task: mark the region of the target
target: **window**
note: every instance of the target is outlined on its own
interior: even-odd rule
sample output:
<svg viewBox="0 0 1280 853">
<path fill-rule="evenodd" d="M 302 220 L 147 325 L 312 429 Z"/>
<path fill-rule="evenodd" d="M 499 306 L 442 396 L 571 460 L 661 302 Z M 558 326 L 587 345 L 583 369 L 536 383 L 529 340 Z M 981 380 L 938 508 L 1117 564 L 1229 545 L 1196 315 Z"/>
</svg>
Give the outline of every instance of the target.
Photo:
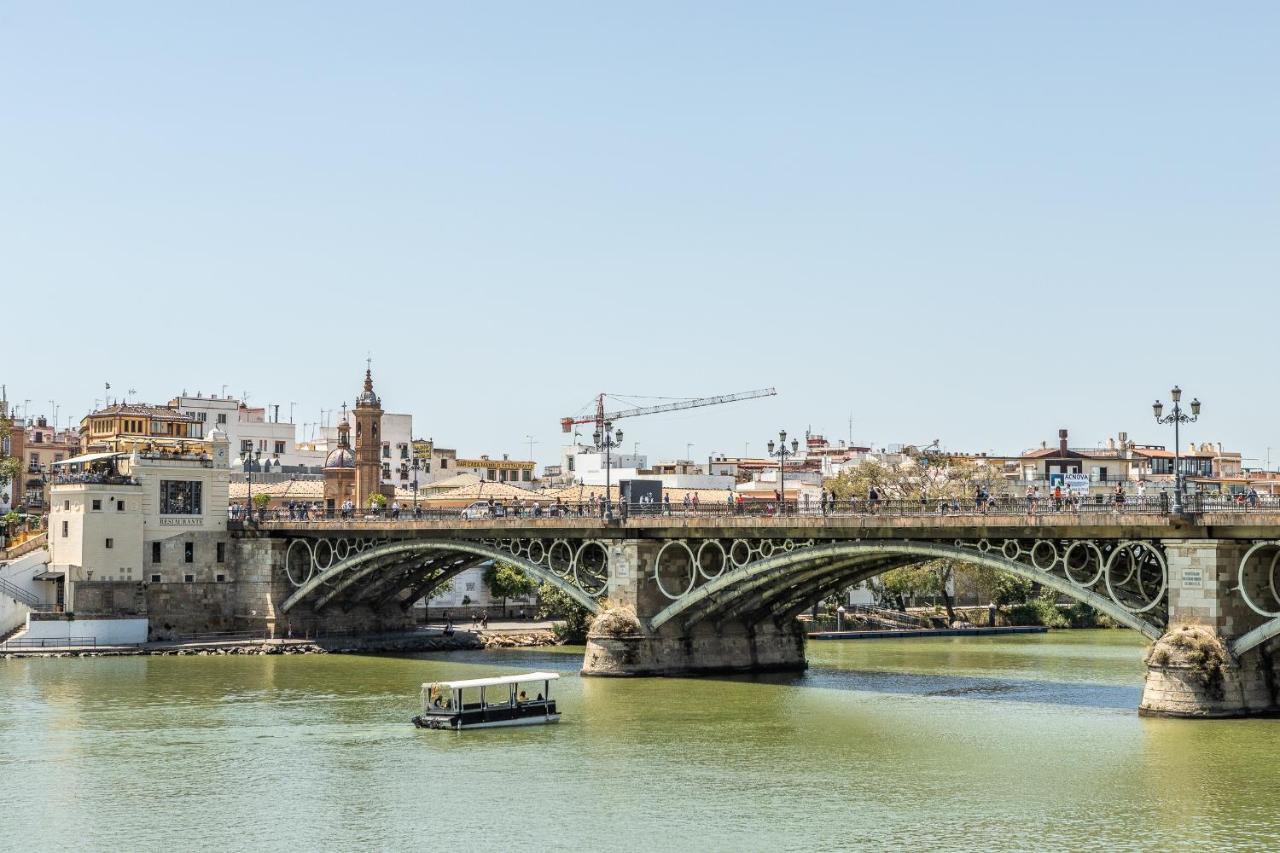
<svg viewBox="0 0 1280 853">
<path fill-rule="evenodd" d="M 524 482 L 531 482 L 533 473 L 531 469 L 525 469 L 522 473 L 522 478 Z"/>
<path fill-rule="evenodd" d="M 112 549 L 114 544 L 113 538 L 105 538 L 105 547 L 108 549 Z"/>
<path fill-rule="evenodd" d="M 399 445 L 400 455 L 400 459 L 408 459 L 409 457 L 408 446 L 403 444 Z"/>
<path fill-rule="evenodd" d="M 100 511 L 102 508 L 102 504 L 101 499 L 93 499 L 91 503 L 91 507 L 93 511 Z"/>
<path fill-rule="evenodd" d="M 184 582 L 189 583 L 194 582 L 194 574 L 184 574 Z"/>
<path fill-rule="evenodd" d="M 391 476 L 389 464 L 383 464 L 382 469 L 382 477 L 385 479 L 390 479 Z"/>
<path fill-rule="evenodd" d="M 224 412 L 217 415 L 216 423 L 224 426 L 227 422 L 227 416 Z"/>
<path fill-rule="evenodd" d="M 253 442 L 249 439 L 241 440 L 241 454 L 243 455 L 251 453 L 253 449 Z"/>
<path fill-rule="evenodd" d="M 186 542 L 184 545 L 184 563 L 192 563 L 194 560 L 194 542 Z"/>
<path fill-rule="evenodd" d="M 486 479 L 491 481 L 495 479 L 495 469 L 489 468 L 486 472 Z"/>
<path fill-rule="evenodd" d="M 151 544 L 151 561 L 156 564 L 161 563 L 161 543 L 157 541 Z"/>
<path fill-rule="evenodd" d="M 469 592 L 475 591 L 476 586 L 475 582 L 466 582 L 466 591 Z"/>
<path fill-rule="evenodd" d="M 69 523 L 65 519 L 62 523 L 61 532 L 61 536 L 64 538 L 68 537 L 69 533 Z"/>
<path fill-rule="evenodd" d="M 150 579 L 151 583 L 161 583 L 161 574 L 150 574 Z"/>
<path fill-rule="evenodd" d="M 278 455 L 286 453 L 286 441 L 274 441 L 274 453 Z"/>
<path fill-rule="evenodd" d="M 389 458 L 391 457 L 389 444 L 385 443 L 382 446 L 382 454 L 383 458 Z M 33 460 L 34 462 L 34 455 Z"/>
<path fill-rule="evenodd" d="M 118 512 L 125 512 L 125 500 L 117 500 L 116 503 L 116 508 Z"/>
<path fill-rule="evenodd" d="M 215 576 L 216 582 L 220 583 L 225 582 L 226 576 L 220 573 Z"/>
<path fill-rule="evenodd" d="M 221 563 L 225 562 L 225 550 L 226 542 L 216 542 L 216 562 Z"/>
<path fill-rule="evenodd" d="M 444 470 L 448 468 L 448 458 L 440 458 L 439 464 L 440 470 Z"/>
<path fill-rule="evenodd" d="M 69 500 L 64 500 L 64 511 L 69 511 L 70 509 L 70 504 Z"/>
<path fill-rule="evenodd" d="M 198 481 L 184 481 L 162 480 L 160 484 L 160 513 L 171 515 L 201 515 L 202 482 Z"/>
</svg>

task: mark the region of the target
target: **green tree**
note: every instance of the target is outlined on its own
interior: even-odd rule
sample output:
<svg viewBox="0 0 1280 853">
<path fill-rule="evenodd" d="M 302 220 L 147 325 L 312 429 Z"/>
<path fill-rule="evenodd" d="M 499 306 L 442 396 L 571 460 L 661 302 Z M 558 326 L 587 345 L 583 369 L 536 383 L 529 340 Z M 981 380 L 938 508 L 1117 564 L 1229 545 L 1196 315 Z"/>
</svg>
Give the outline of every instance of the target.
<svg viewBox="0 0 1280 853">
<path fill-rule="evenodd" d="M 576 644 L 585 643 L 592 617 L 589 611 L 569 595 L 552 584 L 544 582 L 538 589 L 538 602 L 537 615 L 539 619 L 555 620 L 553 631 L 561 642 Z"/>
<path fill-rule="evenodd" d="M 532 595 L 538 588 L 538 584 L 520 569 L 507 563 L 495 562 L 490 564 L 483 574 L 483 580 L 492 595 L 501 599 L 503 612 L 505 613 L 507 599 Z"/>
<path fill-rule="evenodd" d="M 18 501 L 17 492 L 18 481 L 21 471 L 21 461 L 6 451 L 9 446 L 8 440 L 12 430 L 12 420 L 6 416 L 0 416 L 0 492 L 8 492 L 10 496 L 10 502 L 15 505 Z"/>
</svg>

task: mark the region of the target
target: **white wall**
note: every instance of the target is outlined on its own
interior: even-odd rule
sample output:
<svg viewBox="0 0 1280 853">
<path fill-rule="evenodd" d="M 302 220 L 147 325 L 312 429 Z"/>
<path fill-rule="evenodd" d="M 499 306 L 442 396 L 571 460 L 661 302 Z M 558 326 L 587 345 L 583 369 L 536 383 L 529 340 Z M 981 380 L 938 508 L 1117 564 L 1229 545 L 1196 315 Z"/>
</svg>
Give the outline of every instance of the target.
<svg viewBox="0 0 1280 853">
<path fill-rule="evenodd" d="M 86 619 L 28 620 L 27 630 L 22 639 L 43 639 L 94 638 L 98 645 L 131 645 L 147 642 L 148 624 L 147 618 L 127 618 L 123 619 Z"/>
<path fill-rule="evenodd" d="M 34 580 L 34 575 L 43 571 L 49 562 L 49 552 L 46 550 L 39 550 L 0 566 L 0 577 L 10 584 L 45 601 L 53 586 L 47 582 Z M 0 591 L 0 634 L 4 634 L 24 624 L 30 608 Z"/>
</svg>

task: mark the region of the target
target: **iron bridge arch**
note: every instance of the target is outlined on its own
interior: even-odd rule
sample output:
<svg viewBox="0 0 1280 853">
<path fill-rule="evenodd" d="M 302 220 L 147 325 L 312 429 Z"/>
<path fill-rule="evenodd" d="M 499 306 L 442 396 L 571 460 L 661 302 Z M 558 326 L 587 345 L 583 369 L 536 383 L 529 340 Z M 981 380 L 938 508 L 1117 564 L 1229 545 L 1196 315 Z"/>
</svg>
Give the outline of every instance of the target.
<svg viewBox="0 0 1280 853">
<path fill-rule="evenodd" d="M 355 592 L 362 598 L 361 583 L 395 595 L 409 589 L 409 599 L 401 599 L 405 606 L 423 597 L 467 568 L 493 561 L 515 566 L 532 579 L 552 585 L 595 614 L 601 610 L 600 599 L 607 587 L 609 553 L 604 544 L 595 540 L 580 541 L 511 539 L 483 540 L 401 539 L 395 540 L 310 538 L 291 539 L 285 553 L 285 573 L 295 590 L 279 607 L 284 613 L 310 598 L 318 611 L 339 597 Z"/>
<path fill-rule="evenodd" d="M 783 619 L 799 614 L 824 596 L 894 568 L 937 559 L 950 559 L 1005 571 L 1040 584 L 1086 604 L 1155 641 L 1163 634 L 1167 611 L 1167 564 L 1160 544 L 1141 540 L 981 540 L 971 543 L 899 540 L 812 542 L 731 540 L 674 540 L 665 544 L 653 560 L 652 578 L 669 603 L 648 620 L 652 631 L 677 620 L 687 628 L 700 621 Z M 664 555 L 677 542 L 682 573 L 674 581 L 664 566 Z"/>
</svg>

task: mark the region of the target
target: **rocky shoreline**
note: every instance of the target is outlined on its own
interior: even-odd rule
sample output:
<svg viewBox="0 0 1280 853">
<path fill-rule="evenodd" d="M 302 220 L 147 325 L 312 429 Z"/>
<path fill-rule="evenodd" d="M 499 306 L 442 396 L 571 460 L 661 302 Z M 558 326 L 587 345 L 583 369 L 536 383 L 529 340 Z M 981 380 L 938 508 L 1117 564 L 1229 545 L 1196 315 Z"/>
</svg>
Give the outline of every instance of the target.
<svg viewBox="0 0 1280 853">
<path fill-rule="evenodd" d="M 4 660 L 31 658 L 74 658 L 140 656 L 241 656 L 428 652 L 550 646 L 558 643 L 553 633 L 547 629 L 512 633 L 456 632 L 450 635 L 434 634 L 382 635 L 366 637 L 321 638 L 315 641 L 263 640 L 232 643 L 187 644 L 182 646 L 162 645 L 98 649 L 29 649 L 10 651 L 0 656 Z"/>
</svg>

